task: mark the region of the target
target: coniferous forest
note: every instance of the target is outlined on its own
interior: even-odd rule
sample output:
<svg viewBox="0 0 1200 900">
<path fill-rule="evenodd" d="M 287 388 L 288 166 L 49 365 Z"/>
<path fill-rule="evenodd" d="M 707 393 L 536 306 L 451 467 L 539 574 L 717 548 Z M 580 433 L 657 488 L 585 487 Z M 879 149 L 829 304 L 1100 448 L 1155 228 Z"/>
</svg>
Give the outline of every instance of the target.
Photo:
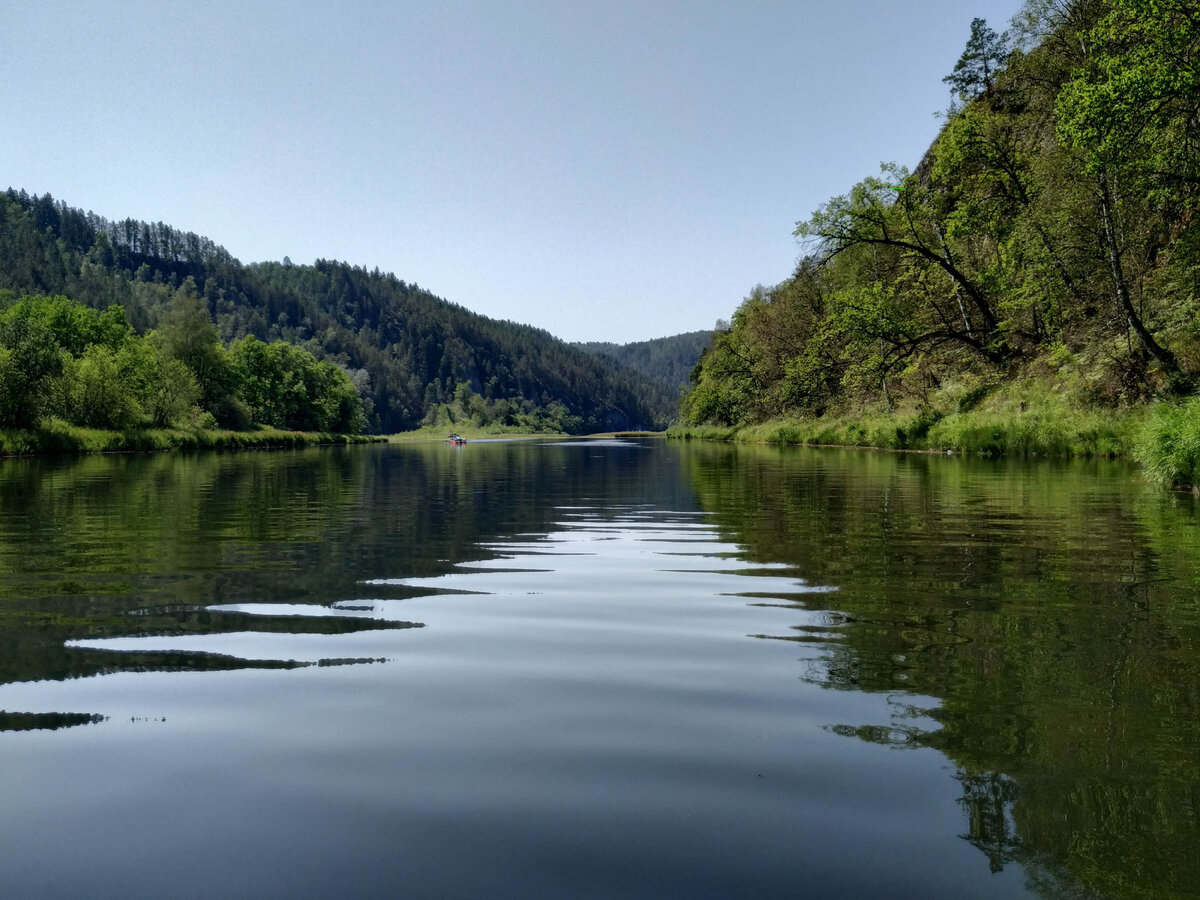
<svg viewBox="0 0 1200 900">
<path fill-rule="evenodd" d="M 0 409 L 0 425 L 27 427 L 49 416 L 102 427 L 211 423 L 236 430 L 252 422 L 286 428 L 390 433 L 438 423 L 448 406 L 468 411 L 475 424 L 574 433 L 664 426 L 674 414 L 679 394 L 607 359 L 590 355 L 532 327 L 479 316 L 392 275 L 334 261 L 243 264 L 211 240 L 158 223 L 111 221 L 53 199 L 10 189 L 0 196 L 0 375 L 0 394 L 21 407 Z M 75 321 L 71 334 L 56 332 L 56 321 Z M 109 395 L 82 400 L 102 384 Z"/>
<path fill-rule="evenodd" d="M 791 278 L 748 296 L 698 364 L 682 410 L 684 423 L 739 427 L 774 420 L 814 423 L 879 411 L 906 419 L 884 437 L 859 428 L 861 442 L 917 447 L 932 429 L 947 447 L 959 440 L 943 421 L 992 404 L 1010 418 L 1127 409 L 1192 393 L 1200 376 L 1200 9 L 1192 0 L 1027 0 L 1010 31 L 1001 34 L 977 18 L 959 62 L 945 79 L 952 97 L 937 138 L 913 170 L 890 164 L 825 203 L 795 228 L 802 254 Z M 966 449 L 1008 449 L 986 441 Z"/>
<path fill-rule="evenodd" d="M 610 357 L 676 392 L 688 385 L 691 372 L 711 340 L 712 331 L 696 331 L 644 341 L 619 344 L 608 342 L 586 342 L 573 345 L 593 354 Z"/>
</svg>

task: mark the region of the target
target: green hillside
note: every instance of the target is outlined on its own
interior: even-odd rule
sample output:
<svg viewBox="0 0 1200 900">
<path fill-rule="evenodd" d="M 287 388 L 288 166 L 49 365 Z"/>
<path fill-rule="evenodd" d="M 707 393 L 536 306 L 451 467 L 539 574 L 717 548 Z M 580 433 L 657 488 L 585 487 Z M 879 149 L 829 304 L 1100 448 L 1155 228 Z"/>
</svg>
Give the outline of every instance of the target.
<svg viewBox="0 0 1200 900">
<path fill-rule="evenodd" d="M 119 304 L 138 335 L 158 327 L 179 289 L 192 284 L 225 346 L 250 335 L 264 342 L 286 341 L 343 370 L 365 399 L 367 430 L 391 433 L 433 422 L 448 403 L 465 401 L 478 422 L 571 432 L 663 427 L 674 414 L 676 395 L 614 362 L 584 353 L 536 328 L 477 315 L 389 274 L 327 259 L 303 266 L 288 262 L 243 264 L 209 239 L 164 225 L 128 220 L 113 222 L 54 200 L 11 189 L 0 195 L 0 288 L 16 296 L 26 294 L 63 295 L 98 310 Z"/>
<path fill-rule="evenodd" d="M 1105 440 L 1086 442 L 1086 434 L 1143 408 L 1149 401 L 1176 398 L 1195 389 L 1200 362 L 1200 7 L 1182 0 L 1146 4 L 1135 0 L 1028 0 L 1009 33 L 1001 35 L 977 19 L 959 64 L 946 79 L 954 96 L 939 135 L 913 171 L 891 164 L 824 204 L 795 228 L 804 254 L 790 279 L 747 297 L 705 355 L 681 410 L 685 423 L 733 428 L 784 419 L 810 440 L 836 431 L 855 442 L 1044 452 L 1070 448 L 1071 437 L 1041 439 L 1061 421 L 1075 417 L 1084 452 L 1104 452 Z M 893 424 L 870 436 L 861 419 L 890 416 Z M 1017 422 L 1028 441 L 1003 436 Z"/>
</svg>

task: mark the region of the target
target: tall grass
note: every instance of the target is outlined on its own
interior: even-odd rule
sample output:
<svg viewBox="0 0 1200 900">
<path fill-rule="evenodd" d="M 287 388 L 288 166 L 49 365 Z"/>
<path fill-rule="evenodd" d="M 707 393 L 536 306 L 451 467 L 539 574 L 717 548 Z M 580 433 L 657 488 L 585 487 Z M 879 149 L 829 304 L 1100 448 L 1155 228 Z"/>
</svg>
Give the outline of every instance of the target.
<svg viewBox="0 0 1200 900">
<path fill-rule="evenodd" d="M 1013 415 L 1000 412 L 981 410 L 947 416 L 932 427 L 927 438 L 928 448 L 991 456 L 1105 457 L 1114 458 L 1130 456 L 1135 446 L 1142 416 L 1139 411 L 1083 411 L 1065 408 L 1052 412 L 1030 412 Z"/>
<path fill-rule="evenodd" d="M 668 437 L 693 438 L 804 445 L 827 445 L 902 450 L 946 451 L 989 456 L 1102 457 L 1132 457 L 1145 414 L 1144 410 L 1082 410 L 1051 394 L 1027 393 L 991 397 L 989 405 L 958 411 L 949 403 L 950 412 L 928 406 L 906 411 L 870 410 L 839 416 L 775 421 L 735 427 L 679 427 L 669 430 Z"/>
<path fill-rule="evenodd" d="M 1153 409 L 1138 441 L 1135 456 L 1152 479 L 1170 485 L 1190 488 L 1200 493 L 1200 397 L 1194 397 L 1178 404 L 1160 404 Z"/>
<path fill-rule="evenodd" d="M 224 450 L 301 447 L 322 444 L 366 443 L 383 439 L 368 436 L 307 432 L 290 432 L 267 428 L 243 432 L 218 430 L 136 429 L 125 431 L 112 431 L 75 426 L 52 418 L 36 429 L 0 429 L 0 456 L 56 455 L 81 453 L 138 452 L 209 449 Z"/>
</svg>

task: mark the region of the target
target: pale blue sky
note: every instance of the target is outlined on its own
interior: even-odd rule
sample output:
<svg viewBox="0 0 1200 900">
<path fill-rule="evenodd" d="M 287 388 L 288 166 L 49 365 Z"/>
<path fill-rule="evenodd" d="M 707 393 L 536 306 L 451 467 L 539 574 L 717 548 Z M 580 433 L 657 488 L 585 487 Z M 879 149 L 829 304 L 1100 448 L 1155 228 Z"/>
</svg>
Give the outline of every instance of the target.
<svg viewBox="0 0 1200 900">
<path fill-rule="evenodd" d="M 914 166 L 935 133 L 950 94 L 940 80 L 961 53 L 975 15 L 1002 30 L 1020 0 L 674 2 L 445 0 L 441 2 L 37 2 L 0 0 L 0 187 L 24 188 L 106 216 L 159 221 L 210 237 L 242 260 L 335 258 L 387 271 L 479 313 L 534 324 L 568 340 L 632 341 L 703 328 L 729 316 L 753 285 L 787 278 L 798 256 L 794 223 L 889 160 Z"/>
</svg>

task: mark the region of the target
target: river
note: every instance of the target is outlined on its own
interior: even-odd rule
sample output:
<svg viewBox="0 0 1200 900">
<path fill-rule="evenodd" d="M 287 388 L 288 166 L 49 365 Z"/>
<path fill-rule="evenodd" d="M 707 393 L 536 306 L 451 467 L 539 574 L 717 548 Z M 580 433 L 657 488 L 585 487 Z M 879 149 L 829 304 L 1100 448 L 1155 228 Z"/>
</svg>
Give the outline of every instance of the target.
<svg viewBox="0 0 1200 900">
<path fill-rule="evenodd" d="M 231 454 L 135 455 L 0 461 L 0 856 L 5 897 L 798 897 L 833 898 L 1200 897 L 1200 521 L 1196 500 L 1141 484 L 1134 469 L 1111 462 L 1023 462 L 626 439 L 377 446 Z"/>
</svg>

